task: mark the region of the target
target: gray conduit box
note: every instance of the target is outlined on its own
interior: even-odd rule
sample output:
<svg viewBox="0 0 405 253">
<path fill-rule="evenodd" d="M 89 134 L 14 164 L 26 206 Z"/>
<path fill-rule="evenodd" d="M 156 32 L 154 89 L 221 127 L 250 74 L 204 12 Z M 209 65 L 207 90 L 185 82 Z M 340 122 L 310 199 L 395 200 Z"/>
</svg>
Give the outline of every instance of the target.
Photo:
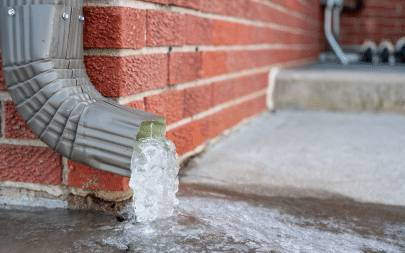
<svg viewBox="0 0 405 253">
<path fill-rule="evenodd" d="M 7 86 L 15 105 L 25 122 L 38 137 L 53 150 L 73 161 L 101 170 L 128 177 L 132 174 L 130 168 L 133 149 L 136 139 L 150 137 L 164 137 L 166 129 L 164 117 L 120 105 L 105 98 L 94 88 L 87 75 L 83 60 L 83 16 L 82 12 L 83 0 L 2 0 L 0 8 L 0 33 L 2 53 L 2 62 Z"/>
</svg>

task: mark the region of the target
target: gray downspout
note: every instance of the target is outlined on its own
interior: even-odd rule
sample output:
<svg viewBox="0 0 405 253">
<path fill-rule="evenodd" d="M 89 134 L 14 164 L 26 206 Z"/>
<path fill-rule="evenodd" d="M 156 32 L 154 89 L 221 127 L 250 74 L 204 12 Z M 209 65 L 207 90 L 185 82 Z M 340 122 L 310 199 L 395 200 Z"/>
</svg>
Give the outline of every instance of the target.
<svg viewBox="0 0 405 253">
<path fill-rule="evenodd" d="M 0 33 L 2 53 L 2 62 L 7 86 L 16 107 L 29 128 L 46 144 L 52 149 L 61 155 L 73 161 L 101 170 L 128 177 L 131 175 L 130 166 L 134 144 L 137 139 L 151 136 L 156 137 L 164 137 L 166 129 L 164 117 L 122 106 L 103 97 L 92 85 L 87 75 L 83 60 L 83 19 L 82 12 L 83 0 L 2 0 L 0 8 Z"/>
</svg>

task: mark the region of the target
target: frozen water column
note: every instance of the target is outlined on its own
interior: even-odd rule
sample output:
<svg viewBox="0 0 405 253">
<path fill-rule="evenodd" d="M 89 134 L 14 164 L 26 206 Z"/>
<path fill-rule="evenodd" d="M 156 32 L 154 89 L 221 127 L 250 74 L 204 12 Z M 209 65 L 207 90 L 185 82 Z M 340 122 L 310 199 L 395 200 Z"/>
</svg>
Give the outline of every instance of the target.
<svg viewBox="0 0 405 253">
<path fill-rule="evenodd" d="M 11 0 L 5 0 L 0 2 L 0 33 L 2 53 L 2 62 L 7 86 L 16 107 L 29 128 L 46 144 L 55 151 L 73 161 L 101 170 L 128 177 L 131 175 L 130 165 L 134 144 L 137 139 L 147 137 L 164 137 L 166 128 L 164 117 L 122 106 L 103 97 L 94 87 L 87 76 L 83 61 L 83 19 L 82 12 L 83 0 L 37 0 L 33 1 Z"/>
</svg>

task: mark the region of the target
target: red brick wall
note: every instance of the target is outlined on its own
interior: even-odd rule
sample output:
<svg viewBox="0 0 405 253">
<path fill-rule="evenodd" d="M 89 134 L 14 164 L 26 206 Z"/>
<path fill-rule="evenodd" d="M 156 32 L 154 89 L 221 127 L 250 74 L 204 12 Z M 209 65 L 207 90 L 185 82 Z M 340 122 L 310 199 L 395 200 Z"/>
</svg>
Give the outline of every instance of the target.
<svg viewBox="0 0 405 253">
<path fill-rule="evenodd" d="M 405 2 L 396 0 L 365 0 L 364 2 L 365 6 L 361 13 L 353 16 L 345 15 L 342 16 L 342 33 L 341 40 L 342 44 L 350 45 L 361 44 L 367 39 L 373 40 L 377 43 L 384 39 L 387 39 L 394 43 L 400 38 L 405 36 Z M 346 0 L 345 2 L 349 3 L 354 2 L 353 0 Z"/>
<path fill-rule="evenodd" d="M 118 103 L 166 116 L 168 128 L 167 137 L 175 143 L 180 156 L 189 152 L 247 118 L 258 114 L 266 109 L 265 97 L 269 72 L 274 65 L 285 66 L 299 64 L 317 57 L 320 47 L 319 33 L 321 24 L 319 8 L 313 8 L 318 0 L 186 0 L 151 0 L 147 1 L 133 1 L 132 7 L 106 6 L 88 6 L 84 8 L 85 22 L 84 33 L 85 63 L 89 77 L 94 85 L 104 96 L 114 98 Z M 5 180 L 60 185 L 97 190 L 120 191 L 128 189 L 128 179 L 97 170 L 65 160 L 42 144 L 25 125 L 15 108 L 6 90 L 3 75 L 0 74 L 1 123 L 0 152 L 0 180 Z M 43 170 L 46 176 L 39 176 Z"/>
</svg>

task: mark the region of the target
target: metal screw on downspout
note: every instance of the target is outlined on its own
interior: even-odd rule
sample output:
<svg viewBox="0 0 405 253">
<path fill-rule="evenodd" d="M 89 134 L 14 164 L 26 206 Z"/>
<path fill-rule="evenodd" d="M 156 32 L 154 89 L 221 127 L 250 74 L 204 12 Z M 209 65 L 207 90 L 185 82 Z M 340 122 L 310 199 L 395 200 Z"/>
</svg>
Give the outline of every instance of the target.
<svg viewBox="0 0 405 253">
<path fill-rule="evenodd" d="M 84 22 L 85 20 L 84 16 L 80 15 L 79 16 L 79 21 Z"/>
<path fill-rule="evenodd" d="M 63 13 L 62 18 L 63 16 L 64 21 L 65 20 L 69 19 L 69 14 L 67 13 Z"/>
<path fill-rule="evenodd" d="M 13 16 L 15 15 L 15 10 L 13 9 L 9 9 L 8 11 L 8 15 Z"/>
</svg>

